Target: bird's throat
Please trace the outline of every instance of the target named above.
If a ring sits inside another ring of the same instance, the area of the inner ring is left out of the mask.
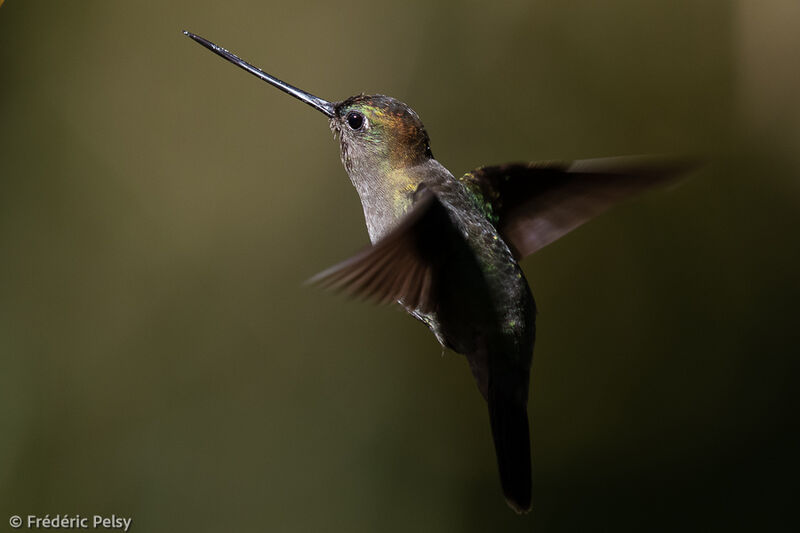
[[[406,168],[383,171],[375,169],[371,172],[360,172],[353,168],[349,174],[352,182],[357,191],[361,201],[370,238],[373,243],[387,234],[412,206],[414,195],[422,180],[418,173]]]

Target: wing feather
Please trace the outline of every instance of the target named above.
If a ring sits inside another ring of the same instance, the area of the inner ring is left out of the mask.
[[[418,192],[415,204],[394,229],[382,239],[350,258],[314,276],[307,283],[330,289],[339,290],[351,295],[381,303],[400,301],[407,307],[423,312],[433,310],[435,299],[433,295],[436,287],[436,271],[442,259],[443,248],[442,243],[456,234],[446,210],[433,193],[425,189]]]
[[[460,178],[480,203],[518,259],[530,255],[615,205],[646,190],[672,182],[695,165],[693,161],[653,156],[635,156],[592,159],[569,162],[552,162],[518,163],[478,168]]]

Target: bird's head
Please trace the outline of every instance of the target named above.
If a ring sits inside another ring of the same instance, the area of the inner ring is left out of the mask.
[[[428,135],[418,115],[407,105],[391,97],[380,95],[356,95],[333,105],[334,112],[330,118],[330,127],[339,137],[342,162],[349,173],[372,168],[386,172],[416,165],[432,157]]]

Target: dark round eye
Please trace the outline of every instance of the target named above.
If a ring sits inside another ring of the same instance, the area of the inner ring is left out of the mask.
[[[349,112],[346,118],[348,125],[351,129],[356,130],[360,129],[364,123],[364,117],[361,113],[355,112]]]

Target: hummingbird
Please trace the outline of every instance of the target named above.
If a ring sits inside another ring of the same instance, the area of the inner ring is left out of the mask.
[[[550,161],[483,166],[457,177],[433,157],[428,134],[416,111],[390,96],[358,94],[337,102],[324,100],[278,79],[206,39],[185,31],[187,36],[227,60],[324,114],[338,139],[342,163],[360,198],[371,246],[311,278],[311,283],[379,303],[396,303],[430,329],[442,347],[464,355],[487,406],[502,490],[509,506],[519,514],[531,510],[532,490],[530,435],[527,407],[535,336],[536,303],[519,262],[618,203],[645,190],[669,182],[689,168],[684,160],[650,156],[616,157],[569,161]]]

